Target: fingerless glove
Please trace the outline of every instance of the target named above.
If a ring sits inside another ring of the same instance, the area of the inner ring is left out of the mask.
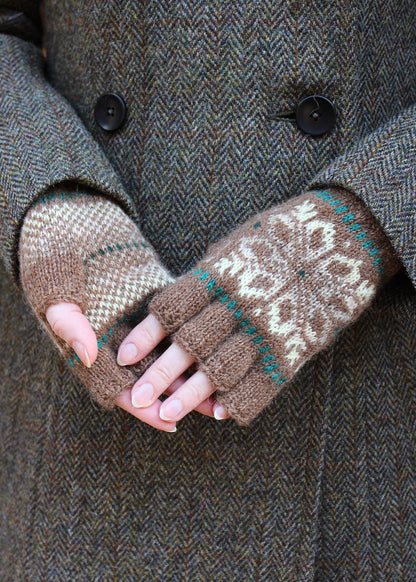
[[[154,298],[149,308],[168,333],[174,333],[174,339],[195,358],[216,389],[217,399],[240,424],[248,424],[276,395],[308,360],[331,343],[341,330],[352,323],[372,301],[379,286],[399,269],[400,265],[388,240],[365,205],[350,192],[333,190],[329,192],[309,192],[256,216],[211,248],[192,273],[187,274]]]
[[[77,375],[88,388],[95,401],[107,408],[112,408],[117,397],[124,389],[131,387],[150,359],[141,363],[141,369],[118,366],[116,362],[118,346],[133,326],[141,318],[146,303],[152,295],[173,280],[165,268],[160,264],[154,251],[144,239],[136,225],[116,204],[101,196],[61,190],[43,197],[30,210],[25,218],[20,237],[20,272],[22,286],[33,309]],[[78,304],[89,321],[97,337],[98,356],[91,368],[86,368],[70,347],[53,333],[45,317],[47,307],[60,302],[72,302]]]

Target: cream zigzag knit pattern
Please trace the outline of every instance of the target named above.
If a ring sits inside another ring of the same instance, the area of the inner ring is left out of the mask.
[[[62,190],[43,197],[27,214],[22,228],[20,240],[20,271],[22,286],[32,307],[78,376],[89,389],[91,394],[96,401],[107,408],[113,407],[115,399],[120,392],[132,385],[149,361],[142,362],[138,368],[122,368],[116,364],[116,355],[118,346],[143,313],[144,305],[152,295],[173,280],[169,273],[160,264],[155,253],[142,236],[134,222],[114,203],[100,196]],[[97,360],[90,369],[81,364],[75,353],[51,331],[45,317],[47,306],[63,301],[78,303],[96,333],[99,351]]]
[[[355,320],[370,303],[382,281],[392,276],[401,267],[390,244],[366,207],[351,193],[333,190],[329,192],[309,192],[273,209],[256,216],[223,240],[213,246],[205,259],[198,264],[193,273],[185,276],[153,299],[149,307],[169,333],[175,332],[175,340],[195,357],[217,390],[217,398],[239,423],[248,424],[312,356],[330,344],[341,330]]]

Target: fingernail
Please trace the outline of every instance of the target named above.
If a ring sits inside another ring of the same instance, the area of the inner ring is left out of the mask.
[[[132,343],[128,343],[121,347],[118,352],[117,363],[122,366],[130,364],[135,363],[135,358],[138,353],[136,346]]]
[[[177,399],[173,399],[168,401],[162,405],[159,415],[162,420],[171,421],[178,420],[178,417],[183,410],[183,406],[181,401]]]
[[[214,410],[214,415],[215,419],[219,420],[223,420],[227,418],[228,417],[228,413],[226,409],[223,406],[219,405]]]
[[[154,391],[153,387],[150,383],[146,383],[132,390],[132,405],[137,408],[145,407],[151,404],[151,401],[154,395]]]
[[[165,432],[173,433],[177,431],[177,430],[176,426],[175,428],[169,431],[167,431]]]
[[[91,363],[86,349],[84,345],[78,341],[74,341],[72,344],[72,348],[81,361],[87,368],[91,368]]]

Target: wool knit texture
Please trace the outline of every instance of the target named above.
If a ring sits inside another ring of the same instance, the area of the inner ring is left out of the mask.
[[[61,190],[43,197],[29,212],[24,222],[20,239],[20,259],[21,281],[29,302],[78,376],[89,389],[94,399],[106,408],[113,408],[116,397],[124,390],[132,386],[138,376],[154,357],[147,358],[137,368],[121,367],[117,365],[116,354],[119,344],[143,314],[146,302],[155,291],[162,288],[173,280],[159,262],[153,250],[141,235],[137,227],[116,204],[100,196]],[[69,346],[52,332],[44,314],[48,307],[59,302],[70,302],[78,304],[89,321],[97,337],[98,356],[91,368],[85,367]]]
[[[400,264],[388,240],[370,213],[356,197],[345,191],[333,190],[306,193],[274,209],[256,216],[212,248],[205,259],[199,262],[194,272],[182,278],[173,286],[163,291],[151,301],[150,310],[159,320],[168,333],[176,332],[173,338],[200,363],[200,367],[216,387],[219,401],[240,424],[248,424],[311,357],[331,343],[342,329],[353,322],[372,301],[381,282],[388,280],[399,270]]]
[[[41,27],[38,0],[0,0],[0,341],[0,578],[2,582],[72,581],[129,582],[404,582],[416,580],[416,236],[416,4],[414,0],[173,0],[169,1],[43,0],[45,19]],[[92,404],[88,393],[62,359],[10,276],[17,271],[17,242],[22,222],[35,198],[65,180],[101,193],[127,209],[164,264],[176,274],[187,273],[214,243],[255,215],[309,190],[337,185],[360,196],[378,220],[406,268],[384,285],[365,312],[304,366],[248,428],[230,420],[219,422],[196,413],[187,414],[174,435],[155,430],[117,407],[110,413]],[[293,116],[300,99],[321,94],[334,102],[337,116],[334,128],[318,139],[301,132]],[[124,99],[127,113],[123,126],[113,133],[102,130],[94,118],[96,100],[111,91]],[[46,52],[36,46],[42,37]]]

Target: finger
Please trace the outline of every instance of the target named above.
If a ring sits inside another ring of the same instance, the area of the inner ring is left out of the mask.
[[[154,315],[150,314],[140,323],[133,329],[123,341],[119,348],[117,361],[119,365],[131,365],[137,363],[151,352],[167,335]]]
[[[131,402],[131,390],[129,389],[123,391],[117,398],[115,402],[117,406],[118,406],[131,414],[136,418],[149,425],[159,430],[167,432],[176,432],[176,426],[174,422],[167,422],[162,420],[159,414],[161,403],[158,399],[152,406],[141,409],[134,408]]]
[[[89,367],[93,364],[97,357],[98,349],[96,336],[88,320],[82,313],[81,309],[77,304],[71,303],[58,303],[47,308],[45,315],[48,322],[52,330],[56,335],[67,343],[75,352],[85,366]]]
[[[230,418],[231,416],[224,406],[221,405],[217,402],[215,402],[213,406],[213,414],[216,420],[224,420]]]
[[[215,401],[215,399],[212,394],[211,396],[202,401],[199,405],[195,407],[195,411],[206,416],[213,417],[215,416],[214,411],[214,407],[219,405]],[[175,393],[189,378],[185,376],[181,376],[176,380],[175,380],[171,386],[169,386],[165,392],[166,395],[171,395]]]
[[[220,389],[217,395],[218,403],[225,407],[236,421],[241,425],[248,426],[251,421],[260,413],[264,406],[271,402],[282,389],[282,385],[277,382],[272,380],[271,376],[265,374],[264,361],[259,360],[255,363],[247,374],[231,389],[224,391]],[[246,405],[249,401],[249,406]]]
[[[202,371],[198,371],[190,377],[175,393],[162,403],[159,413],[161,418],[166,421],[178,421],[195,408],[211,395],[216,390]]]
[[[136,382],[132,389],[132,404],[136,407],[146,407],[152,404],[187,368],[193,363],[194,359],[174,342],[156,361],[153,365],[148,368],[140,380]]]

